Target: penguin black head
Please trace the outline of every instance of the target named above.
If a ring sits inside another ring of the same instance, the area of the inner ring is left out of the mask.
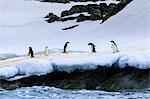
[[[66,44],[70,43],[71,42],[66,42]]]
[[[89,43],[88,45],[95,46],[93,43]]]
[[[114,43],[115,43],[113,40],[109,42]]]
[[[32,49],[32,47],[29,47],[29,49]]]
[[[92,52],[95,53],[96,53],[95,45],[92,43],[87,44],[90,45],[92,48]]]

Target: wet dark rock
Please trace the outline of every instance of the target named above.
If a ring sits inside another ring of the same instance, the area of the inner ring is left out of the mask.
[[[50,73],[46,75],[36,76],[32,76],[25,78],[20,79],[15,81],[12,81],[0,80],[0,87],[4,89],[11,90],[22,87],[40,86],[44,85],[45,86],[55,87],[65,89],[94,89],[112,91],[122,91],[131,90],[129,91],[138,90],[142,90],[146,88],[149,88],[150,84],[149,73],[150,75],[150,69],[140,69],[129,67],[123,68],[119,68],[112,66],[114,67],[99,67],[98,69],[92,70],[76,70],[70,73],[65,72],[61,72],[57,71]]]

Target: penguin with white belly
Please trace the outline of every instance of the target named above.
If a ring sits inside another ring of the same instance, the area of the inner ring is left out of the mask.
[[[110,41],[112,45],[111,46],[111,47],[113,51],[113,53],[115,53],[119,52],[117,44],[113,41]]]
[[[71,42],[66,42],[64,46],[63,53],[68,53],[68,44]]]
[[[92,43],[87,44],[90,45],[91,49],[92,49],[92,53],[96,53],[96,47],[95,49],[96,46]]]

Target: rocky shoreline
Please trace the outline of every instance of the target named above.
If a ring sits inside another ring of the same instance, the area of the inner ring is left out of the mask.
[[[65,72],[61,72],[57,71],[50,73],[46,75],[36,76],[32,76],[13,81],[1,80],[0,81],[0,88],[3,89],[9,90],[13,90],[17,88],[23,87],[40,86],[47,86],[59,88],[64,89],[69,89],[73,90],[84,89],[93,90],[91,89],[110,91],[124,91],[137,90],[141,90],[149,87],[150,85],[150,69],[139,69],[131,67],[127,67],[122,69],[121,68],[113,67],[99,67],[98,69],[94,70],[86,70],[88,71],[82,70],[76,70],[73,72],[69,73]]]

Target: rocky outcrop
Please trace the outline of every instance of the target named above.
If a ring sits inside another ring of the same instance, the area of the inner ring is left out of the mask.
[[[56,21],[60,21],[62,22],[70,20],[76,20],[76,22],[80,22],[88,20],[94,21],[97,20],[101,20],[101,23],[105,22],[107,19],[116,14],[123,9],[126,5],[132,1],[133,0],[122,0],[121,2],[117,4],[113,3],[110,3],[108,6],[106,3],[94,4],[80,5],[76,5],[72,6],[69,10],[66,10],[61,12],[61,16],[54,15],[53,13],[49,13],[45,18],[47,18],[46,22],[51,23]],[[53,1],[61,3],[60,2],[66,3],[71,1],[69,0],[44,0],[44,2],[51,2]],[[77,1],[75,0],[75,2],[85,1],[86,3],[86,0],[81,0]],[[83,13],[87,13],[86,15]],[[97,0],[93,0],[95,1]],[[62,30],[64,30],[63,28]],[[76,14],[78,15],[75,15]],[[74,16],[71,16],[72,15]]]
[[[98,69],[94,70],[87,70],[89,71],[81,70],[76,70],[70,73],[56,71],[46,75],[38,76],[32,76],[25,78],[20,79],[15,81],[12,81],[0,80],[0,87],[4,89],[11,90],[21,87],[25,87],[36,86],[40,85],[47,86],[55,87],[65,89],[94,89],[99,90],[116,91],[139,90],[147,88],[149,88],[150,84],[149,73],[150,75],[150,69],[140,69],[129,67],[123,68],[123,69],[115,67],[99,67]]]
[[[53,22],[61,20],[60,19],[58,16],[53,14],[54,13],[49,13],[48,15],[43,18],[47,18],[47,20],[46,21],[50,23]]]
[[[96,4],[80,5],[76,5],[72,6],[69,10],[66,10],[62,12],[60,18],[57,16],[51,13],[47,16],[45,17],[50,19],[47,20],[49,23],[57,21],[62,21],[62,22],[70,20],[72,20],[76,19],[76,22],[79,22],[87,20],[91,20],[93,21],[98,20],[102,20],[102,23],[108,19],[110,17],[114,15],[124,8],[131,0],[127,0],[129,1],[125,3],[123,2],[122,4],[122,2],[117,4],[113,3],[111,3],[108,5],[105,3]],[[79,14],[81,15],[77,15],[79,16],[70,17],[70,15],[74,15],[75,14]],[[83,14],[82,15],[81,13],[85,12],[89,14],[88,16]]]

